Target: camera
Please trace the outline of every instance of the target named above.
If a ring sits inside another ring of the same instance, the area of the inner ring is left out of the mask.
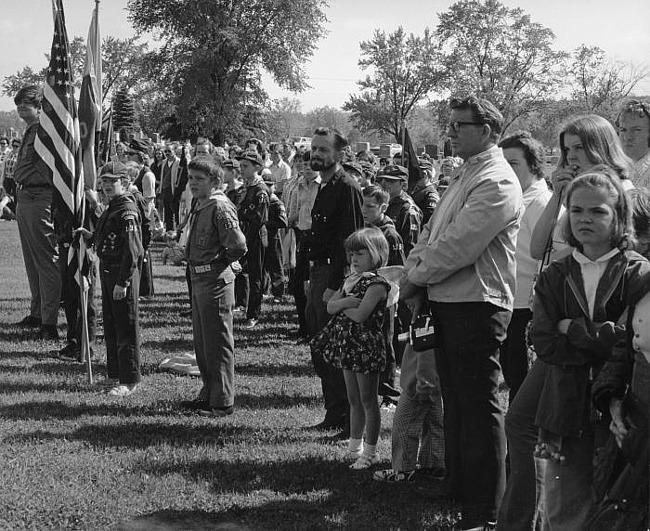
[[[431,316],[427,315],[421,315],[410,326],[410,343],[415,351],[423,351],[433,349],[436,345],[436,337],[434,327],[431,321]]]

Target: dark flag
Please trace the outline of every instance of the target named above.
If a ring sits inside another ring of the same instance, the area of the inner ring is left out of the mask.
[[[83,161],[83,168],[85,185],[87,189],[95,189],[97,176],[95,154],[95,141],[97,133],[101,131],[101,116],[102,112],[101,105],[102,100],[101,89],[101,45],[98,21],[98,7],[95,7],[92,18],[87,40],[85,65],[79,100],[79,116]]]
[[[113,114],[112,108],[104,115],[102,124],[103,136],[103,140],[102,149],[100,157],[100,165],[104,165],[111,161],[116,154],[116,146],[114,137],[113,122]]]
[[[421,172],[418,159],[407,129],[404,124],[401,136],[402,140],[402,165],[408,168],[409,174],[408,191],[412,190],[421,178]],[[407,158],[408,164],[406,164],[405,156]]]

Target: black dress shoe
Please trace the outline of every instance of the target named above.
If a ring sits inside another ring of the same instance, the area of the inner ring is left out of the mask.
[[[17,324],[18,326],[22,326],[32,328],[39,328],[41,325],[41,319],[30,315],[28,315],[19,322]]]
[[[234,414],[234,406],[211,408],[209,405],[206,409],[202,409],[198,410],[199,415],[208,417],[219,418],[225,417]]]
[[[58,331],[56,325],[42,325],[39,334],[39,338],[43,340],[58,340],[59,336]]]

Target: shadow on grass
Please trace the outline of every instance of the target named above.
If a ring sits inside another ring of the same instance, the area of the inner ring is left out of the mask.
[[[201,523],[209,529],[243,529],[374,529],[379,522],[382,528],[449,530],[453,528],[456,511],[452,504],[434,500],[441,497],[441,484],[433,482],[419,485],[426,496],[419,495],[412,485],[388,486],[370,480],[369,471],[359,472],[349,471],[347,462],[316,457],[306,457],[287,461],[263,462],[259,460],[228,462],[204,459],[192,461],[144,462],[142,466],[144,473],[163,476],[181,473],[197,483],[210,483],[215,496],[221,496],[225,493],[241,495],[242,502],[222,512],[212,513],[197,511],[159,511],[130,522],[164,524],[159,529],[200,529],[194,526]],[[148,529],[123,525],[118,529]]]
[[[263,365],[253,364],[246,364],[236,363],[235,370],[236,374],[240,375],[266,377],[287,376],[313,376],[314,372],[312,364],[308,361],[304,364]]]

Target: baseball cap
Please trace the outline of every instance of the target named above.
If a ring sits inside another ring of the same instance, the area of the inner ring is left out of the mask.
[[[259,166],[264,166],[264,162],[262,158],[259,153],[255,151],[249,150],[236,157],[237,161],[247,160]]]
[[[343,161],[342,166],[346,172],[353,172],[360,176],[364,175],[363,174],[363,169],[360,164],[359,164],[355,162],[344,162]]]

